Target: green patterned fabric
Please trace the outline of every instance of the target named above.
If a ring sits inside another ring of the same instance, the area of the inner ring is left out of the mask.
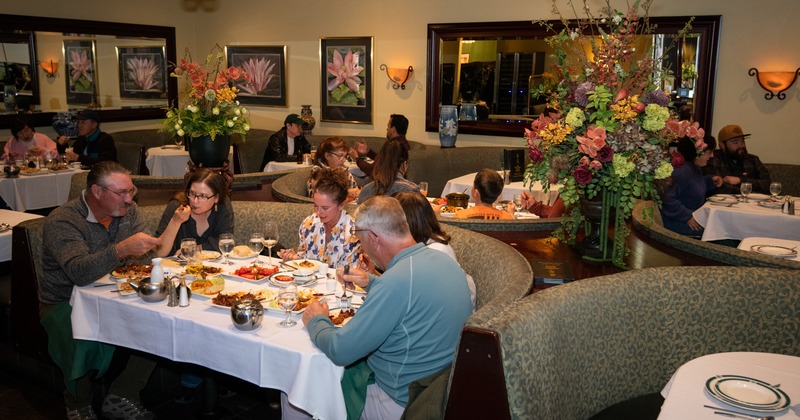
[[[559,227],[563,218],[533,219],[503,220],[462,219],[439,216],[438,219],[441,224],[456,226],[465,229],[482,232],[497,231],[523,231],[527,232],[534,231],[552,231]]]
[[[761,268],[721,267],[664,267],[638,270],[579,281],[533,293],[481,326],[499,332],[511,416],[518,419],[547,418],[579,419],[588,417],[613,404],[641,395],[660,391],[677,368],[692,359],[707,354],[732,351],[754,351],[800,355],[800,284],[795,271]]]
[[[313,203],[313,199],[307,196],[307,182],[310,174],[311,168],[307,167],[303,167],[293,170],[276,180],[272,184],[272,192],[275,197],[284,202],[299,203]]]

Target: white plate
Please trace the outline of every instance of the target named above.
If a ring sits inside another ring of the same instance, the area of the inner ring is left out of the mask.
[[[352,287],[348,287],[346,290],[349,292],[350,292],[361,295],[366,295],[367,293],[366,291],[359,286],[353,284]]]
[[[294,260],[288,261],[284,263],[294,268],[301,268],[300,264],[301,262],[306,263],[313,265],[313,267],[301,267],[304,268],[308,268],[314,270],[312,271],[317,271],[321,262],[316,260],[310,259],[298,259]]]
[[[229,256],[230,259],[235,260],[241,260],[253,258],[257,256],[258,254],[251,252],[251,254],[247,256],[239,256],[232,253]]]
[[[34,176],[50,174],[50,171],[46,169],[40,169],[39,171],[35,172],[26,172],[20,171],[19,175],[24,176]]]
[[[791,248],[779,246],[771,245],[752,245],[751,250],[755,252],[776,257],[785,258],[791,258],[797,256],[797,251]]]
[[[123,297],[135,296],[137,293],[130,285],[127,281],[117,281],[116,284],[118,292],[119,290],[119,295]]]
[[[776,412],[784,410],[791,402],[789,398],[783,391],[757,379],[736,375],[718,375],[707,379],[706,384],[706,389],[711,396],[724,403],[735,407],[758,412]]]
[[[329,317],[333,317],[338,316],[341,311],[341,309],[331,309],[329,312]],[[341,327],[347,324],[352,318],[352,316],[351,316],[344,319],[341,324],[337,325],[338,324],[333,324],[337,327]]]
[[[218,258],[222,255],[216,251],[207,250],[196,253],[196,257],[201,260],[213,260]]]
[[[276,273],[269,277],[269,282],[274,285],[278,287],[282,287],[291,284],[298,286],[311,286],[317,284],[318,280],[316,276],[313,276],[305,278],[299,278],[293,274],[293,272],[284,271]],[[276,280],[280,276],[285,276],[292,277],[293,281],[286,281]]]
[[[276,295],[273,291],[265,289],[255,290],[253,294],[256,296],[257,300],[261,301],[263,306],[266,307],[268,300],[274,299]],[[213,298],[207,300],[208,304],[213,307],[223,309],[230,311],[231,306],[220,305],[213,302]]]
[[[766,200],[758,201],[757,205],[768,208],[775,209],[781,209],[783,204],[782,202],[777,201],[773,201],[770,199]]]
[[[223,273],[224,276],[246,282],[255,283],[259,283],[268,280],[270,276],[278,273],[272,273],[269,275],[262,277],[258,279],[252,279],[248,278],[235,274],[235,269],[234,272],[227,273]],[[264,267],[274,268],[274,266],[265,266]],[[246,267],[252,267],[251,265]]]
[[[758,201],[767,200],[765,199],[771,198],[771,196],[764,194],[756,193],[752,193],[747,195],[747,199],[749,200]]]
[[[715,195],[707,198],[708,201],[713,204],[722,205],[732,205],[738,202],[735,196],[729,195]]]

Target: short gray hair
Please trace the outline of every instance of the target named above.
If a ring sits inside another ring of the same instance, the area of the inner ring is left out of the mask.
[[[130,176],[131,172],[119,163],[114,161],[102,161],[93,165],[87,177],[87,188],[91,188],[94,184],[99,184],[102,186],[106,179],[113,173],[119,173]]]
[[[383,235],[398,238],[410,234],[409,228],[404,211],[398,200],[392,197],[380,195],[382,196],[375,196],[367,200],[357,208],[354,215],[358,229],[367,229],[379,236]]]

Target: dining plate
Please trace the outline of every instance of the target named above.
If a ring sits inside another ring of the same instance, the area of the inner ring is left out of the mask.
[[[231,306],[214,302],[222,295],[230,296],[231,300],[239,299],[243,297],[248,293],[254,296],[254,298],[262,302],[262,304],[265,304],[264,300],[265,301],[274,299],[276,295],[273,291],[266,289],[262,289],[258,290],[254,290],[237,292],[228,293],[230,294],[219,293],[212,298],[208,300],[208,304],[214,307],[230,310]]]
[[[0,232],[4,232],[12,229],[12,228],[9,224],[5,223],[0,223]]]
[[[359,286],[355,284],[352,284],[346,288],[347,291],[355,293],[364,295],[368,293],[365,290]]]
[[[747,195],[747,199],[750,200],[757,201],[761,201],[766,200],[771,198],[769,195],[757,193],[752,193]]]
[[[355,314],[356,310],[352,309],[348,310],[345,314],[341,316],[342,310],[340,309],[331,309],[328,314],[329,318],[337,327],[341,327],[348,323],[352,318]]]
[[[724,403],[735,407],[758,412],[778,412],[789,406],[791,402],[787,394],[780,389],[760,380],[740,375],[719,375],[709,378],[706,382],[706,389],[711,396]]]
[[[131,263],[117,268],[110,273],[112,278],[121,279],[127,278],[134,274],[141,276],[143,278],[149,278],[152,268],[152,264],[147,264]]]
[[[137,293],[131,286],[127,281],[117,281],[116,286],[120,296],[124,297],[135,296]]]
[[[732,205],[738,202],[735,196],[729,195],[715,195],[707,198],[708,201],[713,204],[722,205]]]
[[[281,313],[285,313],[285,311],[274,298],[263,303],[265,309],[271,311],[275,312],[276,311]],[[290,312],[293,314],[302,314],[305,310],[307,305],[303,305],[300,309],[295,309]]]
[[[295,268],[305,268],[317,271],[321,262],[316,260],[310,259],[297,259],[295,260],[288,261],[284,263]]]
[[[221,275],[209,276],[205,279],[195,279],[190,286],[192,291],[195,296],[213,297],[224,290],[225,283],[224,279]],[[211,283],[206,283],[206,281]]]
[[[195,254],[196,257],[201,260],[213,260],[218,258],[222,255],[217,251],[205,250],[206,251],[201,251]]]
[[[263,265],[257,266],[253,265],[251,266],[243,266],[230,273],[223,273],[224,276],[252,283],[257,283],[265,281],[278,272],[278,266],[269,266]],[[252,272],[257,269],[257,272]]]
[[[20,175],[25,176],[32,176],[45,175],[50,173],[50,171],[46,169],[31,168],[27,170],[22,170],[20,171]]]
[[[293,272],[284,271],[273,274],[269,278],[269,282],[275,286],[282,287],[287,285],[292,284],[299,286],[311,286],[317,283],[318,280],[316,276],[312,276],[304,278],[301,278],[294,275]]]
[[[795,249],[781,246],[771,245],[752,245],[751,250],[755,252],[776,257],[787,258],[792,258],[797,256],[797,252]]]
[[[771,198],[760,201],[758,201],[757,204],[758,206],[774,209],[781,209],[783,204],[779,201],[778,201]]]

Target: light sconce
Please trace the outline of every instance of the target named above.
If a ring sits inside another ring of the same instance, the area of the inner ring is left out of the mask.
[[[755,68],[751,68],[748,73],[751,76],[755,76],[760,86],[766,91],[765,98],[770,101],[775,96],[777,96],[779,100],[783,100],[787,96],[783,92],[790,88],[794,83],[799,73],[800,75],[800,68],[792,72],[782,71],[784,72],[760,72]]]
[[[39,61],[39,66],[45,71],[47,78],[51,78],[55,77],[58,70],[59,65],[58,61],[49,60],[47,61]]]
[[[412,75],[414,70],[412,66],[408,66],[408,69],[398,68],[390,68],[384,64],[380,64],[380,70],[385,70],[388,77],[393,83],[393,88],[396,89],[401,88],[399,89],[405,90],[405,84]]]

